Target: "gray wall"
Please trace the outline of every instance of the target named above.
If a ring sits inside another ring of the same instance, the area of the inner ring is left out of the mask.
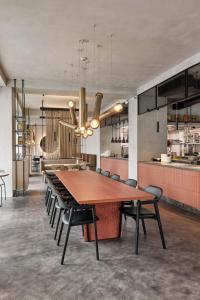
[[[138,116],[138,161],[146,161],[151,160],[153,156],[159,157],[161,153],[166,153],[167,151],[167,107],[164,107],[158,111],[154,111],[143,114]],[[159,132],[156,131],[157,127],[156,122],[159,121],[160,123],[160,128]]]

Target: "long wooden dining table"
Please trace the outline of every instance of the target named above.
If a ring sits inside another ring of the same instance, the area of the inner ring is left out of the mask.
[[[59,179],[79,204],[90,204],[95,205],[96,209],[96,214],[98,217],[97,227],[98,237],[99,240],[103,239],[118,238],[121,236],[121,222],[120,209],[122,201],[139,200],[148,200],[152,199],[152,195],[136,188],[131,187],[123,183],[104,176],[93,171],[87,170],[80,171],[59,171],[55,172],[55,173]],[[84,235],[86,240],[94,240],[94,233],[93,226],[89,224],[89,238],[86,234],[86,229]]]

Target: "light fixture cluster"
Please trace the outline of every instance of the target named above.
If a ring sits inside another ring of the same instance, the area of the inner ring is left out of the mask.
[[[70,100],[68,103],[69,108],[72,121],[72,123],[70,123],[60,120],[60,124],[61,124],[70,128],[74,130],[76,137],[82,137],[86,139],[88,137],[93,135],[95,129],[97,129],[100,125],[101,120],[120,112],[123,110],[123,104],[119,103],[116,104],[112,107],[106,111],[101,114],[101,105],[103,97],[103,94],[99,92],[96,93],[96,99],[94,109],[91,120],[88,120],[88,109],[86,101],[85,93],[85,89],[83,86],[80,91],[79,108],[79,120],[77,121],[75,105],[75,102]]]

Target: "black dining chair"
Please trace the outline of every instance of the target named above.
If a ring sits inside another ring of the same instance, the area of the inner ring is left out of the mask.
[[[96,249],[96,259],[99,260],[98,238],[97,231],[96,220],[97,222],[98,218],[96,215],[95,206],[93,205],[80,205],[76,202],[72,202],[71,205],[70,209],[68,210],[64,213],[61,226],[58,240],[57,244],[59,247],[61,238],[64,225],[68,225],[66,237],[63,251],[61,261],[61,265],[63,265],[69,237],[71,227],[74,226],[81,226],[86,225],[93,224],[94,228],[95,243]]]
[[[153,195],[155,197],[151,200],[142,200],[144,201],[137,200],[137,206],[123,206],[121,210],[122,210],[122,213],[129,217],[133,218],[136,222],[136,233],[135,238],[136,242],[135,247],[135,253],[138,254],[139,234],[139,220],[152,219],[157,221],[158,226],[161,239],[163,248],[166,249],[166,245],[163,232],[158,205],[158,203],[161,198],[163,194],[163,190],[160,188],[156,186],[151,186],[151,185],[144,189],[144,191],[149,193]],[[144,207],[144,206],[148,206],[146,205],[153,205],[154,209],[154,211],[149,210]],[[145,229],[145,235],[146,233],[146,227]]]
[[[137,180],[131,179],[130,178],[125,181],[123,183],[132,187],[136,188],[137,186]],[[132,206],[134,206],[134,201],[126,201],[122,203],[123,207]],[[124,213],[124,217],[126,221],[126,216]],[[143,228],[145,227],[145,225],[144,223]],[[146,232],[145,229],[144,229],[144,233]]]
[[[101,174],[102,170],[101,168],[97,168],[96,171],[96,173]]]
[[[116,174],[113,174],[111,177],[111,179],[118,181],[120,181],[120,175]]]
[[[103,171],[102,173],[101,171],[101,175],[108,177],[110,177],[110,171]]]
[[[51,227],[55,226],[54,225],[55,220],[57,212],[58,211],[59,211],[56,228],[54,236],[54,240],[58,239],[57,238],[57,234],[59,229],[61,217],[62,213],[64,213],[71,208],[71,205],[73,201],[75,201],[73,197],[67,196],[61,193],[57,192],[56,195],[56,201],[53,216]]]

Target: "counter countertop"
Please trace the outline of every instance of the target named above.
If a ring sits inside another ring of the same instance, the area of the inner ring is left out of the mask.
[[[142,161],[138,163],[141,163],[155,165],[165,167],[175,168],[180,169],[194,171],[200,172],[200,165],[195,165],[183,163],[174,162],[168,163],[164,163],[152,161]]]
[[[128,158],[119,157],[107,156],[109,157],[105,156],[101,156],[101,158],[111,159],[124,160],[128,160]]]

